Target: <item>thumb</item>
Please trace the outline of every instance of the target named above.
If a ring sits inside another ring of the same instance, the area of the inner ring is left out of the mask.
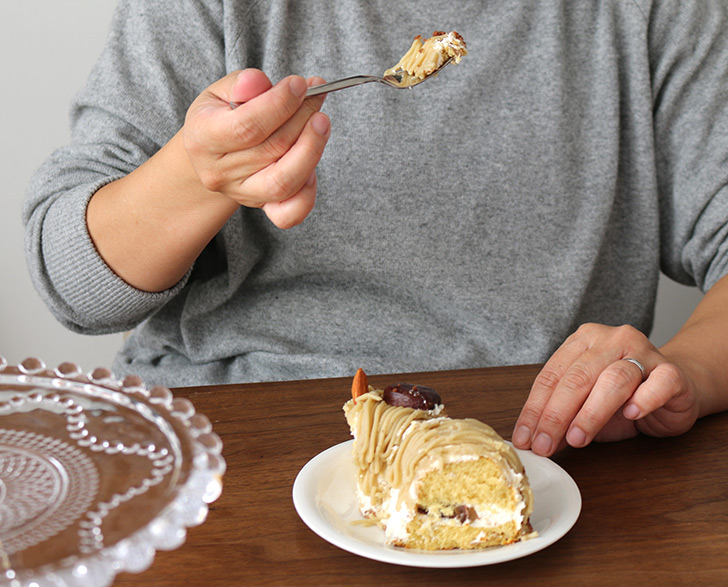
[[[237,104],[244,103],[269,90],[273,85],[265,73],[257,69],[245,69],[245,70],[234,72],[224,78],[227,83],[225,88],[227,95],[220,97],[227,101]]]
[[[246,69],[232,72],[213,83],[202,92],[191,105],[186,116],[189,118],[191,114],[203,111],[217,110],[221,102],[228,104],[234,108],[241,104],[249,101],[270,89],[272,84],[264,72],[256,69]]]

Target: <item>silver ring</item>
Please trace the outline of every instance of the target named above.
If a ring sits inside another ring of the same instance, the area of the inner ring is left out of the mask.
[[[624,358],[621,360],[627,361],[635,365],[640,369],[643,382],[646,378],[646,372],[645,368],[642,363],[637,360],[638,359],[630,358]]]

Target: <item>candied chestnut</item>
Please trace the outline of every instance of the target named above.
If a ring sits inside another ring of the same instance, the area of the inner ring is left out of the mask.
[[[455,518],[462,524],[470,523],[478,519],[479,517],[475,509],[467,505],[459,505],[454,509],[454,513],[452,517]]]
[[[384,389],[383,394],[383,398],[386,403],[392,406],[403,407],[425,410],[431,410],[442,403],[440,397],[436,391],[431,388],[421,385],[415,385],[404,383],[400,383],[395,385],[391,385]]]

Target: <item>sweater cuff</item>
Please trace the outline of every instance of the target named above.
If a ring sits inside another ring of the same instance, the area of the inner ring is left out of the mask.
[[[107,178],[103,181],[78,188],[56,200],[48,210],[44,222],[42,234],[42,248],[47,276],[53,285],[57,298],[65,307],[63,312],[77,330],[94,332],[99,334],[131,329],[158,309],[181,290],[189,278],[192,269],[173,287],[162,292],[146,292],[133,287],[120,278],[105,262],[98,253],[88,232],[86,221],[86,208],[93,194],[99,189],[117,178]]]

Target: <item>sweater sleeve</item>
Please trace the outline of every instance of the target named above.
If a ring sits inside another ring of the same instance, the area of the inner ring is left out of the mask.
[[[134,170],[153,154],[180,129],[188,106],[202,90],[225,74],[222,6],[215,0],[121,0],[114,16],[108,41],[85,86],[74,100],[71,110],[72,139],[70,144],[54,152],[31,179],[23,206],[23,221],[26,227],[26,259],[33,283],[44,301],[59,321],[72,330],[89,334],[100,334],[130,329],[153,313],[181,291],[191,272],[171,289],[158,293],[140,291],[127,284],[110,269],[96,251],[86,226],[86,206],[96,190]]]
[[[662,268],[667,275],[680,282],[697,286],[705,292],[728,272],[728,5],[724,2],[668,0],[653,3],[650,15],[650,54],[652,67],[656,169],[660,197]]]

